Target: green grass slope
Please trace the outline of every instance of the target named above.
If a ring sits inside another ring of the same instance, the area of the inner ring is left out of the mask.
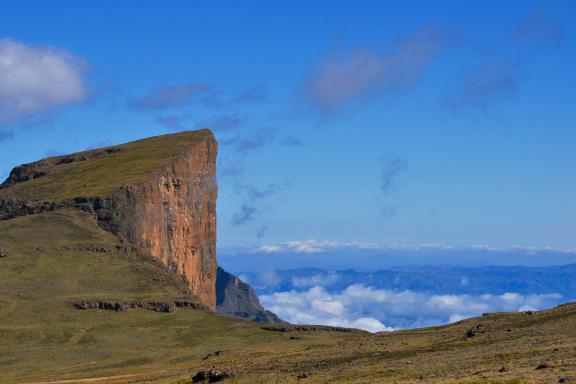
[[[70,303],[83,299],[122,301],[167,301],[185,297],[186,287],[161,265],[150,258],[133,251],[125,251],[116,237],[101,229],[89,215],[79,210],[64,209],[35,216],[29,216],[0,222],[0,249],[7,256],[0,258],[0,383],[18,382],[113,375],[137,368],[156,369],[171,367],[188,366],[214,350],[263,343],[277,336],[244,322],[237,322],[202,311],[178,308],[172,313],[160,313],[140,308],[119,312],[108,310],[76,310]]]
[[[191,309],[177,308],[173,313],[161,313],[139,308],[118,312],[107,310],[76,310],[70,303],[80,299],[139,300],[170,300],[183,296],[183,286],[172,275],[145,255],[123,249],[118,239],[100,228],[88,214],[74,209],[56,211],[0,222],[0,302],[0,383],[130,383],[187,384],[198,371],[221,370],[231,375],[223,382],[239,383],[555,383],[576,375],[576,304],[537,313],[492,314],[442,327],[377,334],[315,330],[278,325],[283,332],[266,330],[258,324]]]

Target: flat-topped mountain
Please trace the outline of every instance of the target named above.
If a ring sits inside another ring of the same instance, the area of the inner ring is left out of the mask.
[[[99,226],[117,236],[123,244],[133,246],[157,259],[186,282],[190,292],[203,305],[214,311],[216,303],[216,199],[217,189],[215,178],[217,144],[209,129],[155,137],[126,144],[44,159],[37,162],[16,167],[0,188],[0,219],[6,220],[33,214],[58,211],[69,208],[82,210],[95,218]]]

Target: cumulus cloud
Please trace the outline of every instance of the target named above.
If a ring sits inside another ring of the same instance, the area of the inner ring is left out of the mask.
[[[358,284],[350,286],[338,293],[329,293],[319,285],[303,291],[294,290],[259,296],[263,305],[287,321],[299,324],[319,324],[360,328],[373,332],[438,325],[452,322],[494,311],[518,311],[537,310],[555,306],[561,302],[562,296],[558,294],[522,295],[515,293],[507,293],[500,295],[435,295],[422,292],[381,290]]]
[[[381,52],[371,47],[356,47],[352,49],[334,49],[322,58],[314,70],[310,74],[303,87],[304,93],[314,104],[324,110],[338,110],[350,102],[362,96],[377,97],[394,90],[404,89],[413,85],[420,77],[425,68],[440,52],[446,41],[439,31],[433,28],[424,28],[410,36],[397,42],[392,49],[386,52]]]
[[[55,110],[60,107],[84,100],[89,93],[86,83],[85,74],[88,66],[86,62],[63,49],[52,47],[27,45],[8,38],[2,38],[0,42],[0,125],[10,124],[23,121]]]
[[[273,311],[281,317],[289,322],[299,324],[314,324],[360,328],[375,332],[392,330],[392,328],[387,327],[375,318],[368,316],[360,316],[348,312],[344,302],[337,296],[329,295],[322,287],[315,287],[303,292],[285,292],[275,293],[271,295],[264,295],[260,297],[262,304],[268,309]]]

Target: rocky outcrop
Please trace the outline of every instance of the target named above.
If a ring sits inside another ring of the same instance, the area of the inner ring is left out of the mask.
[[[359,329],[340,327],[327,326],[317,325],[304,325],[282,324],[275,325],[262,326],[261,329],[266,331],[286,333],[287,332],[316,332],[321,331],[332,332],[355,333],[364,333],[368,332]]]
[[[279,323],[284,323],[278,316],[262,307],[257,296],[251,286],[243,282],[242,280],[219,267],[217,273],[217,313],[228,316],[245,319],[258,322]]]
[[[180,300],[173,302],[166,302],[152,301],[148,302],[136,301],[117,301],[95,300],[80,300],[82,301],[73,302],[72,305],[75,309],[82,310],[111,310],[119,312],[123,312],[129,309],[141,308],[159,312],[170,313],[174,311],[175,307],[199,310],[207,310],[207,308],[200,304],[185,300]]]
[[[215,179],[217,144],[211,132],[206,130],[162,136],[128,144],[46,159],[34,163],[16,167],[5,182],[0,186],[0,220],[71,207],[90,212],[103,228],[117,235],[127,244],[148,253],[159,260],[172,271],[186,280],[190,293],[199,299],[199,303],[213,311],[216,307],[216,207],[217,189]],[[69,198],[71,191],[77,195]]]

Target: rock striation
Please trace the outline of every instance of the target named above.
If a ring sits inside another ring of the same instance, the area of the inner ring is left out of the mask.
[[[215,180],[217,149],[217,143],[209,129],[161,136],[121,145],[64,156],[53,157],[14,168],[5,182],[0,185],[0,220],[8,220],[17,217],[72,207],[91,213],[100,226],[118,236],[125,243],[148,253],[185,280],[191,294],[199,298],[199,303],[213,311],[216,307],[216,208],[217,188]]]

